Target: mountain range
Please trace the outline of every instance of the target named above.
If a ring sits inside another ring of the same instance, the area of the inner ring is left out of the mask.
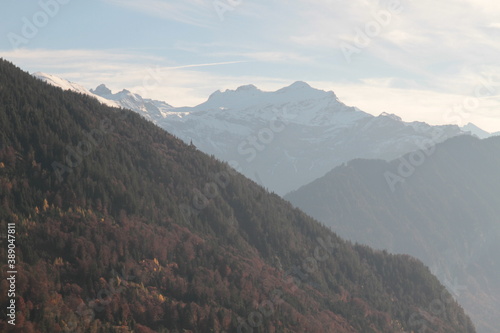
[[[303,82],[297,82],[274,92],[262,91],[252,85],[242,86],[234,90],[216,91],[203,103],[194,107],[174,107],[164,102],[145,99],[127,90],[113,94],[104,84],[85,93],[137,112],[187,143],[192,143],[202,151],[229,163],[244,175],[280,195],[284,195],[322,176],[335,167],[356,158],[379,158],[390,160],[426,145],[438,143],[457,135],[479,133],[480,129],[470,126],[464,129],[454,125],[432,126],[422,122],[404,122],[398,116],[385,113],[375,116],[366,113],[355,107],[348,106],[341,102],[334,93],[315,89]],[[46,78],[46,74],[36,72],[35,76],[50,83],[55,81]],[[59,85],[63,89],[71,84]]]
[[[20,332],[319,332],[475,332],[472,323],[446,289],[421,262],[405,255],[394,255],[345,241],[276,195],[268,192],[230,167],[188,145],[131,111],[107,106],[83,94],[59,89],[43,83],[4,60],[0,60],[0,219],[3,229],[15,224],[15,296],[9,300],[6,265],[0,272],[1,331]],[[15,328],[6,321],[6,308],[15,302]],[[7,246],[1,246],[0,257],[7,258]]]
[[[336,168],[323,177],[287,195],[286,199],[342,236],[350,240],[392,252],[409,254],[420,259],[429,266],[432,270],[457,298],[471,316],[479,332],[486,333],[498,333],[498,319],[500,315],[500,263],[497,255],[500,251],[500,136],[482,140],[469,136],[458,136],[429,149],[413,152],[392,161],[358,159]]]

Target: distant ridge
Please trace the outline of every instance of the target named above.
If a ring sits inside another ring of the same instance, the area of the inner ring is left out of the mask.
[[[296,206],[350,240],[396,253],[406,253],[423,260],[458,299],[471,316],[480,333],[498,333],[498,318],[500,314],[500,265],[497,255],[500,251],[500,136],[481,140],[472,136],[464,135],[447,140],[426,153],[420,151],[412,152],[390,162],[378,160],[354,160],[333,170],[326,175],[284,197]]]

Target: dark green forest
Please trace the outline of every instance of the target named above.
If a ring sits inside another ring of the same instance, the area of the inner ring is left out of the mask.
[[[131,111],[107,107],[86,96],[52,87],[34,78],[5,60],[0,60],[0,225],[3,235],[8,223],[14,223],[16,231],[16,327],[7,324],[7,241],[1,242],[0,327],[1,332],[361,332],[475,332],[470,320],[448,292],[421,262],[408,256],[394,255],[347,242],[276,195],[271,194],[221,162],[182,142]]]

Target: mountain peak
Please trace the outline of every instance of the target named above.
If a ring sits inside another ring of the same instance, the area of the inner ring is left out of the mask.
[[[398,121],[402,122],[402,118],[394,114],[389,113],[385,112],[383,112],[378,116],[381,117],[387,117],[392,119]]]
[[[286,88],[293,89],[297,89],[312,88],[309,84],[303,81],[296,81]]]
[[[211,94],[208,99],[204,104],[210,104],[222,106],[222,104],[230,102],[232,105],[233,103],[237,104],[242,101],[248,99],[254,99],[257,95],[262,94],[266,94],[252,84],[248,84],[239,87],[235,90],[230,89],[226,89],[225,91],[218,90]]]
[[[493,135],[474,124],[470,122],[468,124],[460,128],[462,129],[462,130],[478,137],[481,139],[487,138]]]
[[[297,81],[286,87],[280,89],[276,92],[282,93],[291,91],[306,90],[318,90],[314,88],[313,88],[308,84],[305,82],[301,81]]]
[[[236,90],[237,92],[248,91],[257,91],[259,90],[256,86],[252,84],[247,84],[249,85],[244,85],[237,88]],[[226,91],[228,91],[227,89]]]
[[[126,93],[130,93],[130,90],[126,89],[122,89],[122,91],[120,92]]]
[[[326,108],[332,110],[332,108],[339,109],[341,104],[335,94],[331,91],[322,90],[311,87],[308,83],[301,81],[296,81],[290,85],[275,91],[264,91],[251,84],[241,86],[234,90],[230,89],[223,90],[218,90],[211,94],[207,101],[197,106],[191,111],[200,110],[211,110],[218,109],[222,110],[233,109],[247,109],[250,107],[267,108],[271,105],[277,108],[287,105],[308,105],[308,108],[313,111],[308,113],[309,121],[316,117],[320,111]]]
[[[101,85],[97,86],[95,90],[90,89],[92,90],[89,91],[100,96],[107,95],[112,95],[112,91],[104,84],[99,84]]]
[[[47,77],[52,75],[39,71],[31,74],[33,75],[33,76],[38,78],[43,77]]]
[[[314,88],[307,83],[303,81],[297,81],[286,87],[280,89],[275,92],[281,94],[292,94],[295,96],[301,96],[311,98],[317,98],[332,97],[338,99],[333,91],[326,91],[319,89]]]
[[[478,130],[482,130],[482,129],[473,123],[470,122],[468,123],[464,126],[461,128],[473,129]]]

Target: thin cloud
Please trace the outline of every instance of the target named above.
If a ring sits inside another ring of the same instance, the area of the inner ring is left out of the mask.
[[[140,11],[148,15],[162,18],[200,27],[210,27],[214,25],[216,17],[216,14],[211,1],[193,0],[173,1],[151,0],[136,1],[134,0],[105,0],[112,4]]]
[[[167,67],[164,69],[171,69],[169,70],[176,69],[194,68],[197,67],[207,67],[224,65],[235,64],[243,63],[247,63],[249,61],[228,61],[226,62],[217,62],[213,63],[197,64],[186,65],[171,67]]]
[[[164,58],[150,54],[138,53],[120,49],[96,50],[74,49],[61,50],[41,49],[14,49],[16,50],[0,51],[0,55],[8,59],[23,61],[35,61],[43,65],[53,64],[56,65],[61,63],[61,62],[75,65],[81,61],[105,60],[122,61],[138,61],[143,62],[147,61],[152,62],[156,62],[164,60]]]
[[[124,50],[120,50],[116,56],[117,50],[106,51],[80,50],[30,50],[26,49],[6,52],[1,52],[0,56],[31,72],[40,71],[50,73],[80,84],[87,88],[93,88],[102,83],[107,85],[116,91],[124,89],[144,93],[143,97],[163,100],[174,105],[195,105],[204,101],[214,91],[222,87],[229,87],[231,82],[242,82],[242,85],[252,81],[243,81],[239,78],[221,75],[207,71],[201,71],[202,68],[213,68],[247,63],[247,60],[239,60],[190,64],[172,66],[164,64],[171,62],[164,58],[135,53],[137,52],[128,53]],[[148,87],[144,90],[144,82],[148,82]]]
[[[216,52],[208,54],[214,57],[238,57],[250,59],[254,61],[269,63],[296,63],[294,64],[303,63],[301,64],[310,63],[308,64],[314,63],[315,57],[305,56],[295,52],[266,51],[234,51],[230,52]]]
[[[339,85],[346,95],[359,99],[352,105],[364,106],[368,100],[374,113],[390,101],[399,106],[396,113],[403,117],[420,115],[420,120],[429,121],[440,117],[446,107],[441,101],[461,100],[472,93],[485,73],[499,73],[500,40],[495,38],[499,28],[500,4],[487,0],[444,0],[437,2],[429,0],[400,0],[402,11],[391,16],[391,21],[370,38],[369,44],[354,55],[352,63],[347,63],[339,47],[341,42],[355,43],[357,33],[365,31],[367,24],[376,22],[376,14],[387,9],[392,0],[354,0],[346,2],[327,0],[301,1],[297,0],[243,1],[232,11],[226,12],[226,20],[221,23],[211,0],[146,0],[141,2],[129,0],[103,0],[116,7],[133,10],[142,33],[151,33],[159,42],[149,48],[141,42],[128,48],[130,41],[113,40],[116,50],[68,50],[64,51],[36,50],[16,50],[3,56],[28,70],[43,70],[51,73],[68,75],[76,81],[89,85],[105,82],[117,89],[139,87],[148,68],[156,68],[165,74],[165,82],[151,93],[150,97],[161,99],[165,92],[177,92],[162,99],[173,104],[196,104],[215,90],[251,83],[264,88],[280,88],[294,79],[312,82],[329,82],[332,88]],[[497,99],[490,96],[477,113],[493,115],[498,110]],[[164,19],[164,25],[155,25],[155,31],[148,31],[148,23],[152,16]],[[419,106],[423,110],[417,114],[416,107],[402,107],[405,98],[409,99],[406,104]],[[256,70],[265,71],[267,77],[253,77]],[[177,39],[171,29],[183,30]],[[386,100],[383,88],[393,97]]]

